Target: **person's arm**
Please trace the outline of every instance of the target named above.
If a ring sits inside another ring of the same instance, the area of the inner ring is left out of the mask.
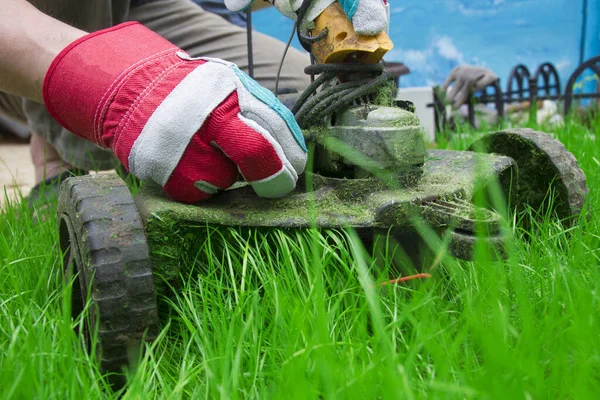
[[[260,197],[281,197],[293,189],[306,164],[307,150],[302,133],[290,110],[284,107],[271,92],[261,87],[234,64],[212,58],[194,58],[181,49],[137,22],[128,22],[88,34],[61,23],[39,12],[23,0],[4,0],[0,15],[0,90],[43,102],[51,116],[67,130],[104,148],[111,149],[127,170],[140,179],[152,181],[162,186],[167,194],[177,201],[195,203],[233,185],[240,172]]]
[[[86,34],[85,32],[70,26],[44,14],[24,0],[3,0],[0,9],[0,91],[32,99],[42,103],[42,87],[45,74],[55,57],[68,45]]]

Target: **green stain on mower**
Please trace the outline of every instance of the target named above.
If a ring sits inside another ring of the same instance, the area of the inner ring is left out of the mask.
[[[300,177],[297,189],[282,199],[262,199],[257,197],[250,186],[242,183],[197,205],[184,205],[168,199],[159,187],[146,183],[136,195],[136,203],[145,226],[156,272],[169,280],[176,277],[190,260],[186,261],[204,241],[208,232],[216,227],[236,227],[292,229],[313,227],[334,228],[408,229],[417,217],[439,230],[460,226],[467,230],[475,227],[471,221],[475,215],[484,215],[480,219],[492,225],[497,224],[498,217],[494,212],[481,213],[468,203],[479,186],[495,181],[497,177],[514,167],[513,159],[505,156],[456,151],[426,150],[423,138],[423,131],[415,114],[401,108],[362,105],[351,108],[337,117],[335,126],[313,128],[304,132],[308,140],[314,144],[314,170]],[[468,258],[468,250],[457,255]],[[307,181],[312,187],[307,190]]]
[[[494,211],[483,207],[490,204],[478,201],[492,193],[505,209],[507,200],[512,205],[516,204],[515,195],[526,195],[519,190],[517,163],[512,157],[470,151],[426,150],[418,118],[414,113],[400,108],[360,104],[336,116],[335,124],[306,130],[304,134],[313,145],[314,168],[300,177],[297,188],[282,199],[259,199],[248,184],[240,183],[208,200],[193,206],[176,203],[165,196],[161,188],[146,183],[135,197],[138,210],[144,223],[156,272],[167,279],[176,277],[190,260],[186,261],[204,241],[210,231],[222,227],[298,229],[313,227],[324,228],[366,228],[376,230],[414,230],[416,221],[424,222],[441,235],[451,235],[450,250],[457,257],[470,259],[476,240],[482,240],[492,247],[498,248],[502,241],[499,225],[502,218]],[[513,133],[509,131],[488,135],[503,154],[510,154],[511,147],[519,147],[520,134],[526,146],[515,157],[524,158],[523,165],[530,169],[519,179],[530,190],[534,168],[526,159],[532,158],[539,166],[554,162],[556,157],[546,156],[545,147],[552,153],[559,144],[544,133],[524,131]],[[544,187],[538,185],[535,191],[545,194]]]

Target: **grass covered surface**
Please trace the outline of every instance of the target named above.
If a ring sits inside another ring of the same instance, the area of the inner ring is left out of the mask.
[[[96,367],[94,352],[82,346],[81,321],[70,319],[70,287],[64,283],[54,212],[50,208],[44,221],[34,220],[24,204],[8,204],[0,213],[0,398],[303,398],[526,398],[596,398],[600,389],[600,156],[595,134],[600,128],[598,119],[586,128],[574,120],[552,131],[578,159],[587,176],[591,217],[568,229],[549,219],[540,222],[531,237],[514,227],[508,260],[498,262],[483,257],[471,263],[443,255],[429,272],[432,278],[381,286],[389,277],[383,262],[369,262],[354,232],[279,231],[249,234],[211,230],[208,241],[199,244],[189,259],[208,259],[202,269],[189,269],[175,295],[159,297],[161,333],[132,371],[128,387],[117,393],[111,392]],[[466,149],[477,133],[464,132],[440,147]],[[212,254],[212,243],[222,243],[224,236],[229,241],[223,252]]]

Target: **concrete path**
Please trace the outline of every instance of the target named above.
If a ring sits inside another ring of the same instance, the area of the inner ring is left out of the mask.
[[[28,195],[30,191],[35,185],[35,174],[29,151],[29,144],[23,139],[8,137],[0,132],[0,213],[7,198],[12,201],[19,200],[19,192],[23,198]],[[114,173],[114,170],[98,172],[100,173]],[[92,171],[90,174],[97,173]]]
[[[6,201],[5,192],[10,200],[18,198],[18,191],[25,197],[34,185],[34,169],[30,159],[29,148],[28,144],[12,140],[0,140],[0,208]]]

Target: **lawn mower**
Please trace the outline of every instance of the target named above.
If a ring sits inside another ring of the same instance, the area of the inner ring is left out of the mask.
[[[68,279],[74,279],[72,303],[73,316],[79,315],[90,300],[87,319],[91,330],[96,328],[102,371],[120,372],[129,362],[131,348],[139,348],[143,340],[154,340],[158,331],[157,295],[170,290],[163,283],[178,279],[182,266],[180,256],[189,251],[175,231],[198,236],[208,227],[245,227],[255,229],[354,228],[368,241],[374,235],[382,232],[392,235],[418,260],[415,250],[422,241],[416,226],[423,223],[446,239],[449,252],[460,259],[471,259],[477,246],[482,245],[502,256],[505,236],[502,226],[503,214],[493,201],[486,207],[474,201],[482,193],[491,193],[511,209],[538,208],[551,205],[555,214],[569,224],[582,209],[587,191],[585,178],[574,157],[561,143],[545,133],[526,129],[512,129],[489,134],[476,141],[468,151],[427,150],[424,140],[424,131],[410,103],[394,101],[394,91],[388,91],[390,80],[379,61],[392,43],[384,32],[376,37],[357,37],[338,4],[334,4],[320,15],[310,37],[298,32],[301,43],[309,49],[315,61],[304,70],[316,78],[305,92],[282,95],[281,101],[292,109],[309,145],[310,166],[292,193],[281,199],[260,199],[243,181],[197,205],[185,205],[170,200],[158,186],[145,182],[134,197],[124,181],[117,174],[100,174],[70,178],[61,185],[58,204],[58,230]],[[553,193],[552,202],[547,202],[549,190]]]

